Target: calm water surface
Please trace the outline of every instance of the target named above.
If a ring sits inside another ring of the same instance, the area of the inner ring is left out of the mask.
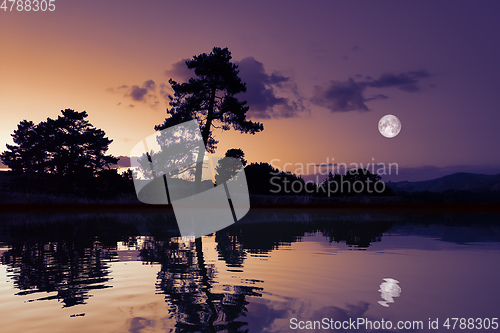
[[[0,332],[181,332],[185,331],[228,332],[284,332],[312,321],[345,321],[362,319],[373,322],[390,321],[395,325],[400,321],[423,322],[424,328],[415,327],[404,330],[360,326],[350,332],[383,331],[476,332],[500,332],[500,328],[487,330],[445,330],[442,325],[447,318],[500,318],[500,221],[494,216],[397,217],[393,216],[337,216],[325,214],[254,214],[229,228],[196,241],[177,237],[170,216],[0,216]],[[388,293],[381,293],[381,285],[387,277],[399,281],[388,285]],[[440,330],[428,329],[429,319],[439,321]]]

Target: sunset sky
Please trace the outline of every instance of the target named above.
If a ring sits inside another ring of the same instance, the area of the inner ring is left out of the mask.
[[[104,130],[113,141],[108,152],[117,155],[129,155],[131,149],[138,141],[154,132],[154,126],[165,120],[170,76],[180,81],[187,77],[184,60],[211,50],[214,46],[228,47],[240,69],[240,76],[247,84],[247,93],[240,98],[248,100],[250,119],[264,122],[264,132],[249,136],[235,132],[215,133],[220,142],[218,153],[223,154],[229,148],[242,147],[249,162],[268,162],[279,159],[274,165],[281,166],[285,163],[398,163],[403,174],[398,179],[425,179],[450,171],[500,173],[500,157],[497,146],[500,141],[500,104],[498,78],[500,74],[500,1],[270,1],[224,2],[220,1],[56,0],[55,12],[12,12],[0,10],[0,112],[0,145],[3,150],[17,124],[24,119],[40,122],[48,117],[56,118],[62,109],[86,110],[93,125]],[[394,114],[402,121],[402,132],[394,138],[388,140],[378,132],[377,122],[384,114]]]

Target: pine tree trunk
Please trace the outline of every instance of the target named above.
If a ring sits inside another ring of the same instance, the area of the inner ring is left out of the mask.
[[[212,124],[214,109],[216,88],[215,84],[212,90],[211,95],[206,122],[206,125],[202,133],[202,137],[205,147],[200,147],[200,150],[198,154],[197,163],[195,174],[195,184],[197,192],[201,190],[202,173],[205,150],[204,148],[207,146],[208,140],[210,133],[210,129]]]

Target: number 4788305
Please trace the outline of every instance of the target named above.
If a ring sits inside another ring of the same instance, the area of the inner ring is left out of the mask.
[[[35,11],[33,12],[41,11],[45,12],[46,11],[55,11],[55,0],[0,0],[2,3],[0,6],[0,10],[7,11]]]

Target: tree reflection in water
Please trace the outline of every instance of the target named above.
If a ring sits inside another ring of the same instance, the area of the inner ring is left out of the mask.
[[[58,299],[65,307],[86,303],[91,294],[91,290],[111,287],[108,261],[117,259],[117,244],[137,246],[138,236],[143,240],[140,252],[141,261],[162,264],[157,276],[156,291],[165,295],[169,308],[170,319],[175,320],[177,331],[192,331],[213,332],[222,331],[241,332],[249,329],[246,320],[247,306],[253,297],[260,297],[263,289],[246,283],[219,285],[215,265],[205,259],[201,238],[186,241],[172,233],[171,215],[167,215],[137,218],[117,216],[75,218],[63,217],[59,220],[35,222],[30,218],[23,222],[18,220],[10,224],[3,221],[1,225],[8,225],[7,229],[0,230],[0,242],[6,243],[10,249],[2,253],[1,263],[6,265],[19,295],[37,295],[36,300]],[[272,214],[254,215],[215,234],[215,247],[219,258],[227,267],[245,271],[245,262],[250,254],[271,252],[286,244],[297,242],[308,234],[321,234],[331,242],[344,242],[350,246],[362,248],[381,240],[382,234],[391,228],[393,222],[385,222],[347,218],[336,218],[327,215],[293,214],[278,216]],[[42,292],[51,293],[45,297],[38,296]],[[258,283],[265,283],[256,276]]]
[[[8,237],[9,250],[2,253],[1,264],[8,266],[7,271],[13,281],[16,288],[20,290],[16,295],[34,295],[36,300],[58,300],[66,307],[85,303],[88,298],[92,296],[89,292],[95,289],[109,288],[109,261],[116,260],[116,243],[121,239],[126,238],[126,234],[133,230],[129,228],[124,228],[122,224],[98,218],[68,222],[32,223],[16,223],[10,226],[8,232],[2,232],[2,238]],[[39,297],[41,292],[49,293],[48,297]]]
[[[42,292],[57,293],[53,295],[36,299],[38,300],[58,299],[63,303],[63,308],[79,304],[84,304],[86,299],[90,297],[89,290],[111,287],[104,284],[108,280],[109,268],[103,260],[108,255],[100,243],[95,241],[83,248],[79,248],[70,242],[60,241],[46,243],[24,244],[15,244],[12,249],[3,254],[1,263],[10,266],[9,272],[13,274],[14,286],[22,291],[17,295],[24,295]]]
[[[171,304],[170,310],[171,318],[175,318],[177,331],[217,332],[222,331],[240,332],[248,330],[248,323],[244,321],[249,296],[261,296],[262,288],[245,285],[226,285],[214,292],[217,275],[214,265],[205,261],[201,237],[194,240],[187,240],[177,237],[161,240],[153,237],[146,240],[140,254],[143,261],[161,263],[162,267],[157,277],[157,292],[166,294],[165,301]],[[284,222],[280,220],[257,225],[250,223],[237,224],[215,233],[216,251],[228,268],[238,267],[243,268],[247,253],[266,253],[277,249],[284,244],[300,241],[303,236],[314,233],[321,233],[332,242],[345,242],[349,245],[362,248],[380,240],[384,232],[390,229],[392,222],[337,221],[333,222],[329,219],[311,217],[311,215],[295,215],[297,221]]]
[[[186,241],[179,237],[175,237],[165,241],[153,241],[144,244],[141,256],[144,261],[161,263],[162,267],[158,274],[157,287],[158,292],[166,294],[165,300],[171,304],[169,311],[171,315],[176,321],[177,331],[191,331],[214,332],[225,330],[235,332],[246,331],[247,322],[241,320],[241,315],[246,312],[247,296],[260,296],[259,292],[262,288],[239,285],[228,285],[223,287],[224,292],[213,292],[213,286],[216,275],[214,265],[206,263],[202,249],[202,242],[201,238]]]

